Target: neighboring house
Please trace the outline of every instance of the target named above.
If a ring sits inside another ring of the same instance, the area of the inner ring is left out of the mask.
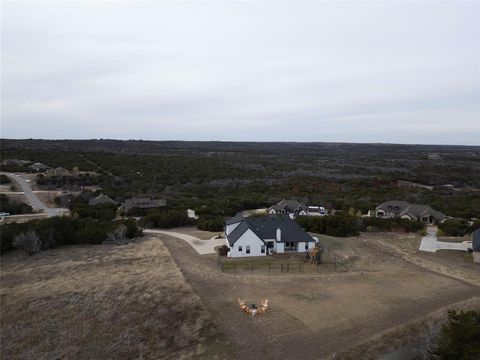
[[[272,215],[288,215],[292,218],[295,218],[297,216],[304,216],[308,215],[308,207],[302,203],[296,200],[287,200],[283,199],[278,203],[268,208],[268,213]]]
[[[226,244],[228,248],[228,257],[239,257],[262,256],[273,253],[300,252],[308,251],[315,247],[316,240],[306,232],[294,221],[288,216],[270,215],[266,217],[251,217],[245,218],[240,215],[236,216],[226,221],[225,232]]]
[[[42,163],[37,162],[33,164],[28,167],[33,170],[39,172],[43,172],[50,168],[46,165]]]
[[[375,208],[375,216],[381,218],[389,218],[398,217],[413,220],[419,220],[426,224],[432,224],[439,223],[446,219],[446,215],[438,211],[434,210],[429,206],[425,205],[412,204],[402,201],[393,200],[385,202]]]
[[[67,169],[60,167],[56,167],[58,168],[50,168],[46,170],[46,174],[50,176],[55,175],[69,175],[70,173]]]
[[[88,205],[93,206],[101,204],[106,204],[108,203],[116,205],[117,203],[116,201],[112,199],[108,196],[101,193],[101,194],[95,197],[89,199]]]
[[[12,159],[4,159],[0,164],[3,165],[10,165],[23,166],[28,163],[30,162],[26,160]]]
[[[480,229],[476,229],[472,234],[472,243],[473,257],[473,261],[479,263],[480,263]]]
[[[166,205],[166,200],[162,199],[158,199],[156,200],[152,199],[149,197],[140,197],[138,198],[134,198],[126,199],[124,204],[124,208],[125,212],[129,211],[133,208],[138,208],[145,209],[156,208],[161,207]]]

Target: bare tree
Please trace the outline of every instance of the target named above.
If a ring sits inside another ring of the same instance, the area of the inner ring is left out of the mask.
[[[28,232],[17,235],[14,240],[13,245],[15,248],[22,249],[29,255],[32,255],[39,252],[42,247],[42,243],[40,239],[33,230],[28,231]]]
[[[128,244],[129,240],[127,236],[126,237],[127,227],[123,224],[118,227],[112,232],[107,234],[107,237],[103,244],[125,245]]]

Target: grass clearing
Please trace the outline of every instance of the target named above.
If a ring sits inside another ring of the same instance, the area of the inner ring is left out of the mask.
[[[158,240],[141,240],[136,243],[118,247],[105,245],[64,247],[43,252],[30,258],[16,251],[1,258],[1,314],[2,324],[0,332],[3,358],[37,359],[42,358],[125,359],[140,358],[209,358],[213,347],[217,356],[226,357],[227,345],[212,322],[210,315],[200,298],[194,293],[162,242]]]

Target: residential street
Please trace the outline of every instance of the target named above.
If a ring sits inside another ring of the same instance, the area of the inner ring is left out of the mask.
[[[49,208],[44,204],[43,204],[32,190],[30,185],[22,176],[10,173],[4,172],[0,172],[2,174],[7,176],[19,184],[30,205],[36,210],[42,210],[49,217],[58,216],[68,212],[68,209],[58,208]]]
[[[428,226],[427,229],[427,236],[423,237],[419,248],[420,251],[433,252],[444,249],[445,250],[457,250],[466,251],[468,247],[472,245],[466,242],[458,243],[446,242],[442,242],[438,241],[436,236],[438,229],[436,226]]]

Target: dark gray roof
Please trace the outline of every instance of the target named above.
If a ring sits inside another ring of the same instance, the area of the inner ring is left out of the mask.
[[[401,212],[407,208],[411,204],[405,201],[391,200],[392,201],[387,201],[383,203],[376,207],[376,211],[381,210],[382,210],[386,212],[395,212],[395,209],[398,208],[397,212]]]
[[[90,198],[88,204],[92,206],[100,204],[110,203],[113,204],[117,204],[117,202],[112,199],[108,196],[101,193],[101,194],[93,198]]]
[[[228,225],[243,221],[244,219],[244,217],[240,214],[242,213],[237,213],[235,216],[225,221],[226,225]]]
[[[245,218],[227,237],[229,244],[233,245],[244,232],[250,229],[262,240],[271,239],[276,239],[276,232],[279,227],[281,231],[281,237],[280,242],[312,242],[316,241],[294,221],[287,216],[270,215],[266,217],[253,217]]]
[[[275,211],[279,211],[285,208],[286,207],[290,209],[292,211],[299,211],[303,209],[303,210],[308,211],[308,208],[302,203],[296,200],[288,200],[282,199],[280,202],[270,207],[270,209],[274,209]]]
[[[472,233],[472,247],[473,251],[478,252],[480,252],[480,228],[479,228]]]
[[[431,214],[435,219],[439,220],[443,220],[447,216],[442,213],[433,209],[429,205],[411,204],[405,201],[391,200],[393,201],[387,201],[376,207],[376,211],[382,210],[388,213],[395,213],[399,216],[405,215],[409,215],[412,217],[420,217],[427,213]]]
[[[125,199],[125,211],[129,211],[130,209],[135,207],[140,208],[154,208],[164,206],[166,205],[166,200],[162,199],[160,199],[154,200],[149,197],[141,197],[137,198]]]

